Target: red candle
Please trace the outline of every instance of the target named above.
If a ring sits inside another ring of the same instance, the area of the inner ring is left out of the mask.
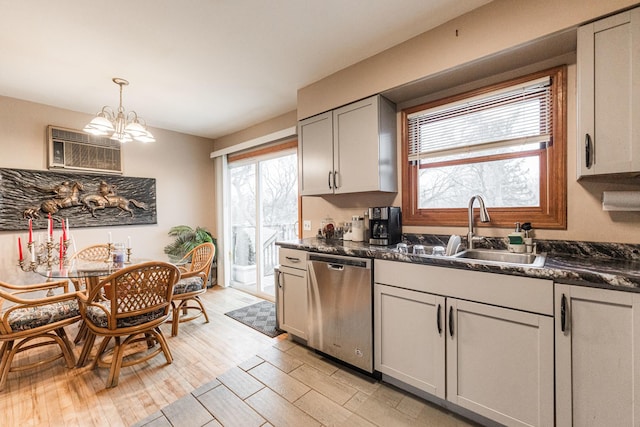
[[[29,222],[29,227],[28,242],[30,245],[33,241],[33,237],[32,224],[32,220],[30,217]]]
[[[19,257],[19,261],[23,262],[23,255],[21,242],[21,238],[19,237],[18,236],[18,241]]]
[[[62,235],[60,238],[60,248],[59,255],[60,263],[62,263],[64,250],[63,239]]]
[[[62,232],[62,236],[63,240],[67,240],[66,238],[67,236],[65,224],[65,222],[63,218],[61,221]]]
[[[49,239],[50,241],[53,235],[53,224],[51,214],[48,214],[48,233]]]

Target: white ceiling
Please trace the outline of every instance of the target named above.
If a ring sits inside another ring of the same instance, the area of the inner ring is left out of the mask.
[[[76,111],[94,114],[104,105],[118,106],[118,87],[110,79],[121,76],[131,82],[124,92],[125,110],[135,110],[151,126],[211,138],[217,138],[295,109],[298,89],[489,2],[485,0],[122,0],[100,1],[72,0],[0,0],[0,95],[36,102]]]

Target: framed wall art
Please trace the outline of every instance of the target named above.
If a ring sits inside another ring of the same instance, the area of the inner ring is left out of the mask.
[[[157,223],[156,204],[156,187],[154,178],[140,178],[109,175],[101,175],[0,168],[0,231],[11,230],[24,230],[28,228],[28,220],[32,219],[33,229],[46,229],[49,213],[56,222],[68,219],[72,227],[115,226]]]

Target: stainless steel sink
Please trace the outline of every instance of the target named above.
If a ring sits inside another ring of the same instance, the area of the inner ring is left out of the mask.
[[[546,259],[545,254],[519,253],[514,253],[503,250],[473,249],[469,249],[452,256],[455,258],[474,260],[480,262],[484,262],[493,264],[510,265],[524,265],[532,267],[543,267]]]

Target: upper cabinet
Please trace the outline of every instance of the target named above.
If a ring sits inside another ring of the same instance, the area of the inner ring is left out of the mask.
[[[300,121],[298,129],[299,143],[299,163],[301,190],[303,196],[379,191],[386,192],[397,192],[396,129],[396,112],[395,105],[380,95],[371,97],[313,117]]]
[[[596,175],[635,172],[640,172],[640,7],[583,26],[578,29],[577,66],[578,112],[578,149],[577,174],[578,178]]]

